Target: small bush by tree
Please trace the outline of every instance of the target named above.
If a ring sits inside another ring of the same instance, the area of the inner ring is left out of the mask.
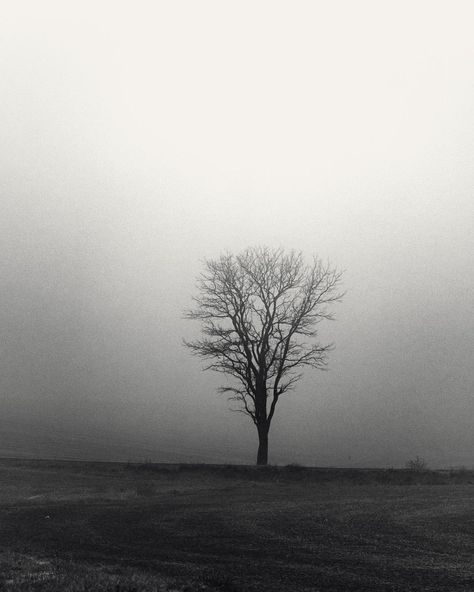
[[[408,460],[406,464],[406,468],[412,471],[416,472],[420,472],[427,471],[428,469],[428,464],[425,459],[417,455],[414,459],[412,459]]]

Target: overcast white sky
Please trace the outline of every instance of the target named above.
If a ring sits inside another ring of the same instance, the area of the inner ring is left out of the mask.
[[[297,1],[39,2],[18,0],[4,3],[0,26],[1,286],[0,396],[3,430],[68,431],[84,444],[76,455],[139,459],[145,449],[154,460],[254,462],[257,434],[245,417],[228,412],[228,403],[214,392],[220,377],[204,374],[180,343],[198,330],[181,316],[190,303],[201,259],[259,244],[292,248],[327,259],[345,271],[346,300],[337,307],[337,321],[321,329],[321,338],[336,342],[328,373],[308,371],[294,394],[281,402],[270,436],[270,461],[369,466],[400,466],[418,453],[434,465],[474,464],[474,238],[474,42],[472,1]],[[57,455],[68,454],[68,446],[58,446]],[[87,440],[99,442],[92,453]]]

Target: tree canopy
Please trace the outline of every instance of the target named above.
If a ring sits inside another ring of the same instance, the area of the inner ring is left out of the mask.
[[[255,246],[236,255],[225,254],[214,260],[205,260],[203,271],[198,280],[198,294],[194,299],[195,307],[186,314],[187,318],[201,321],[202,339],[185,343],[195,355],[210,362],[206,367],[234,378],[232,382],[219,389],[239,404],[239,410],[249,415],[257,427],[261,445],[263,436],[268,441],[268,431],[280,396],[292,389],[302,375],[301,369],[306,366],[320,369],[325,367],[331,344],[321,344],[316,341],[318,323],[333,316],[329,305],[341,299],[343,294],[339,290],[341,274],[315,256],[310,264],[306,263],[301,253]],[[259,461],[267,463],[267,453],[263,454]]]

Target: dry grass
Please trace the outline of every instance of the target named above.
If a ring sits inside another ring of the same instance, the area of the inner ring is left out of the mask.
[[[445,473],[398,471],[312,471],[298,467],[258,469],[239,467],[166,467],[79,463],[15,462],[0,462],[0,589],[12,591],[76,592],[90,590],[122,592],[181,591],[339,591],[466,591],[474,589],[474,568],[472,564],[474,520],[472,473],[468,471]]]

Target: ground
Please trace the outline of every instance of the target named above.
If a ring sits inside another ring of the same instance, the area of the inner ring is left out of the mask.
[[[349,592],[474,591],[474,478],[470,472],[350,471],[309,470],[298,467],[274,468],[150,465],[0,460],[0,591],[84,592],[93,590],[116,592],[183,591],[292,591]]]

